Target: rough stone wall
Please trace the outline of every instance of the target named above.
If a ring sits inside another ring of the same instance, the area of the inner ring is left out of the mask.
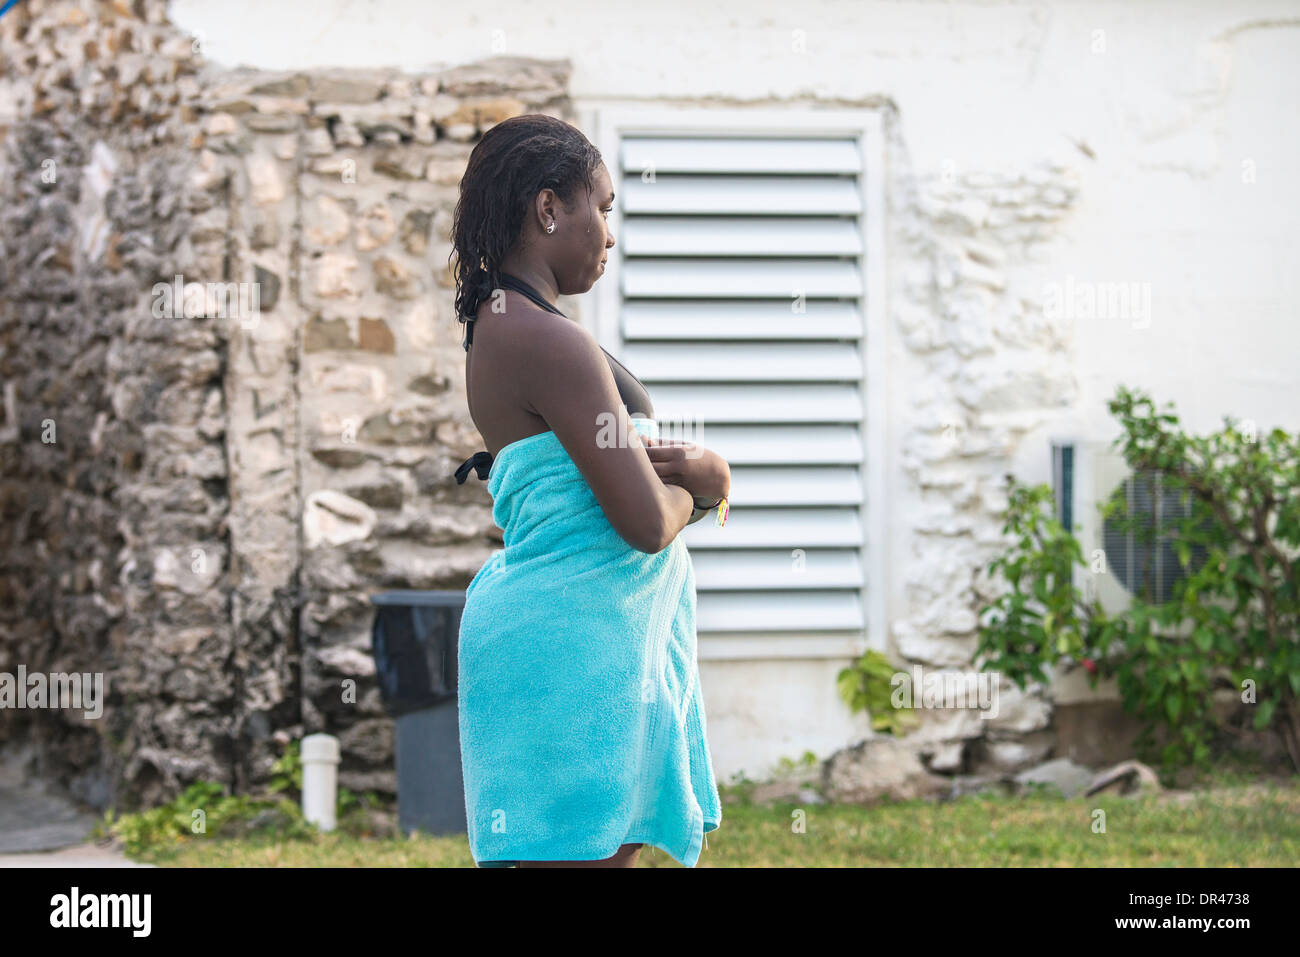
[[[0,671],[104,673],[108,702],[97,721],[70,710],[0,712],[0,734],[9,739],[25,724],[45,763],[41,770],[101,807],[119,784],[150,798],[179,775],[229,780],[233,683],[229,597],[215,583],[225,568],[226,463],[221,382],[226,347],[213,321],[155,319],[148,292],[162,275],[219,270],[222,255],[193,231],[205,201],[186,188],[190,106],[199,89],[190,44],[162,27],[159,5],[21,4],[0,20],[5,83],[15,94],[15,121],[5,136],[0,187],[0,256],[4,271],[1,373],[9,402],[0,486],[3,519]],[[196,547],[208,556],[204,574],[186,574]]]
[[[96,806],[155,804],[202,777],[242,791],[263,780],[289,737],[326,730],[343,741],[342,785],[393,791],[392,724],[382,710],[369,651],[370,593],[389,588],[463,588],[497,542],[485,489],[455,484],[450,472],[480,445],[467,418],[447,240],[458,181],[474,140],[493,123],[523,112],[566,114],[567,65],[501,58],[426,76],[345,72],[296,75],[219,71],[203,65],[196,43],[167,24],[163,0],[105,3],[28,0],[0,20],[5,57],[0,85],[12,114],[0,133],[0,239],[6,288],[0,298],[0,376],[9,399],[0,449],[0,672],[104,672],[107,702],[101,720],[54,709],[0,712],[0,743],[36,742],[42,776],[61,780]],[[258,284],[253,311],[222,298],[225,284]],[[183,296],[163,298],[177,276]]]
[[[935,673],[973,673],[978,610],[1004,587],[983,573],[989,561],[1005,548],[1000,513],[1007,505],[1005,478],[1021,440],[1035,428],[1060,416],[1077,401],[1070,325],[1044,320],[1042,263],[1046,245],[1058,240],[1080,192],[1079,171],[1059,163],[1014,170],[960,169],[950,162],[937,178],[913,178],[896,124],[890,124],[890,316],[906,350],[904,367],[896,373],[907,391],[895,404],[902,467],[908,483],[891,506],[906,515],[910,556],[900,570],[906,603],[891,621],[892,644],[902,662]],[[933,772],[1001,775],[1042,762],[1055,745],[1049,689],[1033,684],[1023,694],[1009,679],[1000,680],[998,717],[985,720],[973,709],[918,710],[922,725],[906,739]]]

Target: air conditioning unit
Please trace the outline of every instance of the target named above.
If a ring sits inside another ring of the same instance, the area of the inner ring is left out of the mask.
[[[1052,441],[1052,473],[1058,519],[1077,536],[1087,566],[1075,569],[1074,583],[1086,600],[1095,598],[1107,614],[1119,614],[1140,594],[1151,602],[1163,602],[1172,597],[1174,584],[1187,574],[1168,536],[1149,542],[1138,532],[1121,530],[1114,521],[1104,521],[1099,508],[1122,488],[1130,515],[1146,515],[1145,528],[1166,527],[1190,513],[1185,491],[1165,487],[1158,474],[1136,474],[1111,441]],[[1087,673],[1081,667],[1067,671],[1058,665],[1052,691],[1059,704],[1119,697],[1113,679],[1100,682],[1096,690],[1090,688]],[[1192,548],[1190,569],[1197,569],[1206,559],[1204,548]]]

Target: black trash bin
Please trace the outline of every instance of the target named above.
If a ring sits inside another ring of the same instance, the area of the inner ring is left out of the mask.
[[[457,645],[465,591],[402,591],[381,592],[370,597],[376,609],[372,630],[372,651],[385,710],[394,718],[399,827],[404,836],[418,829],[434,835],[466,834],[466,812],[460,753],[457,696]]]

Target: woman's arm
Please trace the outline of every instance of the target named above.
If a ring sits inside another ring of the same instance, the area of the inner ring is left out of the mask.
[[[589,332],[575,322],[538,311],[535,316],[522,317],[510,347],[520,396],[551,428],[589,484],[611,525],[626,542],[641,551],[655,553],[667,547],[688,522],[694,506],[690,489],[664,483],[656,473],[622,401],[605,355]]]
[[[730,495],[730,465],[716,453],[697,444],[676,440],[646,439],[647,452],[657,473],[665,483],[685,487],[692,492],[693,508],[686,524],[692,524],[700,520],[725,497]]]
[[[657,475],[667,484],[679,485],[688,489],[696,499],[703,499],[711,503],[730,494],[730,465],[717,453],[696,443],[672,439],[646,439],[648,455]]]

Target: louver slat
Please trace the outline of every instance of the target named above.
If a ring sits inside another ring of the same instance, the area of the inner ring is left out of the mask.
[[[783,301],[731,301],[675,299],[628,299],[623,306],[623,333],[626,341],[666,340],[684,342],[700,339],[725,340],[809,340],[820,339],[847,340],[860,338],[863,323],[861,315],[853,302],[807,299],[802,312],[794,313],[791,307],[792,297]]]
[[[659,175],[652,184],[637,177],[626,177],[617,189],[621,190],[624,215],[650,214],[661,215],[671,214],[757,216],[853,216],[860,208],[860,199],[853,181],[829,179],[798,181],[773,177],[681,177]]]
[[[741,502],[745,507],[760,507],[776,505],[803,506],[832,505],[857,505],[863,501],[863,489],[858,470],[855,466],[833,467],[822,466],[811,468],[788,467],[774,468],[750,467],[730,462],[733,490],[743,490]]]
[[[629,136],[623,140],[621,161],[623,169],[640,177],[643,171],[652,170],[657,173],[762,174],[788,174],[794,177],[834,175],[856,177],[861,169],[861,158],[856,143],[846,139],[730,137],[673,137]],[[780,187],[789,189],[797,180],[783,181]]]
[[[628,220],[625,227],[623,242],[624,256],[814,256],[856,256],[862,252],[861,234],[853,221],[846,219],[780,219],[769,217],[695,218],[671,216]]]
[[[864,540],[859,510],[855,508],[742,508],[738,504],[725,525],[726,535],[714,534],[719,530],[704,524],[690,525],[681,533],[688,547],[700,546],[723,549],[748,548],[783,548],[787,549],[858,546]]]
[[[831,588],[859,588],[862,582],[863,570],[858,552],[854,549],[830,549],[808,548],[793,552],[781,549],[763,550],[744,550],[728,553],[710,550],[692,551],[693,563],[698,590],[810,590]]]
[[[622,265],[622,293],[624,297],[766,298],[783,300],[787,308],[799,297],[810,298],[860,297],[863,292],[861,274],[855,262],[832,259],[744,259],[706,258],[643,259],[627,258]],[[791,310],[790,319],[795,321],[799,317]]]
[[[856,381],[863,373],[857,344],[819,342],[794,344],[762,343],[699,344],[686,347],[670,344],[646,344],[626,347],[624,360],[645,383],[706,381],[721,382],[771,382]]]
[[[685,420],[695,417],[711,424],[813,423],[817,422],[836,423],[860,421],[862,417],[862,396],[856,384],[787,383],[767,384],[760,379],[757,384],[710,384],[707,388],[694,384],[656,383],[653,397],[657,416],[672,420]]]
[[[864,626],[861,598],[853,591],[772,591],[760,593],[744,592],[715,592],[697,603],[697,631],[763,631],[786,630],[805,633],[826,630],[862,630]]]

